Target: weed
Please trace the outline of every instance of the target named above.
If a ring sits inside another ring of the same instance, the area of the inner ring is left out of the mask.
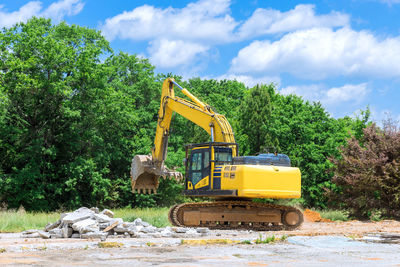
[[[373,210],[367,215],[369,215],[369,219],[373,221],[378,221],[382,220],[382,211],[378,210]]]
[[[273,234],[271,237],[267,237],[264,239],[263,239],[261,234],[259,234],[259,238],[255,240],[255,243],[258,244],[267,244],[273,242],[277,241],[276,240],[275,236]]]
[[[252,244],[250,240],[244,240],[239,243],[241,244]]]
[[[334,221],[348,221],[349,219],[349,213],[348,211],[338,210],[324,210],[322,211],[318,211],[320,214],[322,218],[328,219]]]
[[[4,248],[0,248],[0,253],[2,253],[6,252],[6,249]]]
[[[145,244],[149,247],[151,247],[155,246],[155,243],[152,242],[148,242]]]
[[[123,246],[123,244],[118,242],[99,242],[98,245],[100,248],[118,248]]]
[[[345,236],[353,240],[357,239],[362,237],[362,235],[352,234]]]
[[[280,239],[280,241],[286,241],[288,238],[288,236],[286,235],[282,235]]]

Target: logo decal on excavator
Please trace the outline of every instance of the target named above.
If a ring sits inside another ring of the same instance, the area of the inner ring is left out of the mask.
[[[206,176],[206,177],[202,179],[196,184],[194,188],[197,189],[204,187],[209,185],[209,176]]]

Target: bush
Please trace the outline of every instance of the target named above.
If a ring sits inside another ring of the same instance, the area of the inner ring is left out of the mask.
[[[324,210],[319,212],[322,218],[327,219],[334,221],[348,221],[349,219],[349,213],[348,211],[340,210]]]
[[[385,122],[382,129],[374,124],[372,124],[364,129],[364,134],[358,141],[354,136],[348,140],[347,146],[341,148],[341,159],[331,159],[336,166],[333,181],[337,185],[337,189],[331,192],[330,197],[337,203],[341,203],[347,208],[349,208],[354,215],[362,217],[375,219],[382,216],[395,217],[400,217],[400,213],[399,209],[400,203],[400,131],[391,120]]]

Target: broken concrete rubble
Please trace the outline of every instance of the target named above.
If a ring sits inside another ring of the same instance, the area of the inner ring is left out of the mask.
[[[89,218],[73,223],[72,226],[73,230],[78,231],[76,232],[80,232],[85,228],[90,227],[94,226],[92,227],[98,226],[98,222],[96,220]]]
[[[69,214],[68,214],[62,219],[63,223],[72,223],[72,224],[86,219],[91,218],[94,213],[92,210],[85,208],[81,208]]]
[[[114,214],[111,210],[105,209],[100,213],[103,214],[111,218],[115,217],[114,216]]]
[[[144,221],[140,217],[131,222],[124,222],[122,218],[113,218],[115,213],[106,209],[100,212],[98,208],[93,207],[89,209],[85,207],[83,207],[70,213],[62,213],[59,220],[53,223],[48,223],[43,230],[34,229],[25,231],[21,233],[22,237],[27,238],[41,238],[45,239],[52,238],[76,238],[89,239],[98,238],[103,241],[108,237],[156,238],[167,237],[179,238],[205,236],[209,233],[209,228],[196,228],[172,227],[158,228]]]

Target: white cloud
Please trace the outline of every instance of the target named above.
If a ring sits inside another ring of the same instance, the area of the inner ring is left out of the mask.
[[[36,15],[40,13],[41,7],[41,2],[36,1],[32,1],[30,2],[29,2],[23,6],[17,11],[11,12],[6,12],[4,9],[4,5],[0,5],[0,27],[9,27],[19,22],[28,20],[31,17]]]
[[[286,72],[301,78],[316,79],[323,79],[328,76],[332,77],[341,75],[346,76],[396,77],[400,76],[400,37],[388,38],[380,40],[370,33],[365,31],[358,32],[346,27],[336,30],[325,28],[316,28],[289,33],[279,40],[274,42],[267,41],[255,41],[246,47],[240,50],[237,56],[232,60],[231,67],[231,72],[238,73],[279,73]]]
[[[57,22],[61,20],[66,16],[76,15],[81,11],[84,5],[81,0],[60,0],[60,1],[53,3],[46,9],[42,11],[42,3],[39,1],[31,1],[24,5],[17,11],[12,12],[8,12],[4,9],[4,5],[0,5],[0,27],[10,27],[15,24],[19,22],[25,22],[33,16],[50,18]]]
[[[349,15],[333,11],[329,14],[323,15],[315,15],[315,5],[297,5],[294,9],[284,12],[272,9],[264,9],[260,8],[255,11],[250,18],[241,23],[230,16],[230,0],[201,0],[197,2],[190,3],[182,9],[170,7],[162,9],[147,5],[137,7],[131,11],[126,11],[113,17],[107,19],[101,29],[104,35],[110,40],[117,38],[135,40],[147,40],[161,38],[166,38],[170,39],[174,38],[186,40],[207,42],[208,44],[215,43],[228,43],[266,34],[270,34],[286,32],[301,29],[305,29],[317,26],[322,27],[334,27],[345,26],[349,24]]]
[[[297,95],[302,96],[304,99],[312,101],[319,101],[323,98],[323,94],[322,91],[325,90],[323,85],[313,84],[309,85],[298,85],[288,86],[283,88],[279,90],[281,94],[286,95],[294,94]]]
[[[84,3],[79,0],[62,0],[51,4],[41,15],[42,16],[50,18],[54,20],[55,21],[60,21],[66,16],[71,16],[80,13],[84,6]]]
[[[243,83],[248,87],[253,87],[257,85],[258,84],[269,84],[271,83],[280,84],[281,80],[278,76],[272,77],[266,76],[262,77],[258,77],[256,78],[251,76],[243,75],[226,74],[220,76],[215,79],[220,80],[235,80]]]
[[[390,6],[393,4],[397,4],[400,3],[400,0],[380,0],[380,2],[384,3]]]
[[[376,106],[370,106],[371,117],[370,117],[372,121],[377,122],[378,126],[383,127],[385,121],[391,120],[391,121],[399,127],[400,127],[400,114],[397,112],[393,112],[393,110],[385,109],[381,109]],[[356,112],[354,116],[356,117],[359,116],[359,112]]]
[[[244,22],[239,29],[238,34],[241,38],[241,39],[261,35],[278,33],[289,32],[301,29],[306,29],[316,27],[340,27],[349,25],[349,15],[333,11],[326,15],[315,15],[315,5],[297,5],[295,8],[286,12],[282,12],[278,10],[270,9],[264,9],[260,8],[256,10],[248,20]]]
[[[176,49],[168,49],[164,46],[153,44],[166,43],[159,40],[177,40],[176,42],[190,43],[192,49],[188,50],[188,55],[183,58],[193,58],[194,54],[206,55],[202,48],[210,48],[217,44],[225,44],[243,40],[266,34],[285,32],[297,29],[309,28],[317,25],[331,27],[347,25],[349,21],[348,15],[336,12],[332,12],[325,15],[315,15],[314,5],[298,5],[293,9],[286,12],[270,9],[257,9],[251,17],[243,22],[237,21],[231,17],[230,0],[200,0],[190,3],[182,8],[169,7],[164,9],[149,5],[143,5],[106,19],[100,29],[106,38],[111,41],[117,38],[135,41],[146,41],[150,43],[148,50],[150,53],[149,58],[159,59],[155,62],[166,62],[161,58],[171,58],[175,55],[160,54],[169,51],[176,51]],[[162,66],[176,66],[170,62]],[[194,50],[200,52],[193,52],[194,44],[198,44]],[[157,52],[157,47],[165,49]]]
[[[111,40],[118,37],[122,39],[141,40],[147,40],[164,38],[173,39],[202,41],[209,43],[219,43],[231,40],[231,33],[237,24],[229,14],[229,10],[230,0],[202,0],[197,2],[191,3],[181,9],[169,7],[165,9],[161,9],[146,5],[140,6],[130,11],[124,11],[123,13],[107,19],[101,29],[104,35]]]
[[[157,40],[150,43],[150,47],[148,48],[150,55],[150,61],[157,66],[166,68],[180,66],[185,66],[193,64],[193,61],[195,61],[195,57],[206,52],[209,48],[205,46],[198,44],[189,42],[185,42],[180,40],[176,41],[172,41],[165,39]]]
[[[334,104],[338,103],[347,102],[353,102],[358,103],[362,101],[368,95],[369,91],[366,83],[362,83],[362,84],[353,85],[351,84],[347,84],[341,87],[332,88],[327,91],[326,92],[326,98],[325,102]]]
[[[352,105],[356,105],[360,103],[367,97],[370,92],[367,83],[363,83],[359,84],[346,84],[340,87],[330,88],[326,88],[326,86],[319,84],[308,85],[294,86],[288,86],[280,90],[280,93],[285,95],[294,94],[302,96],[305,99],[311,101],[319,101],[323,104],[327,106],[335,106],[346,103]]]

